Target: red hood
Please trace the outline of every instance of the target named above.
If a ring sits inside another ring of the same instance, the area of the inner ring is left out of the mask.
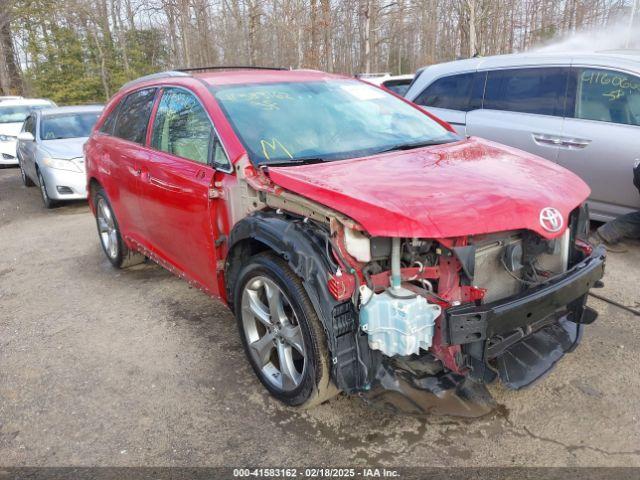
[[[460,142],[364,158],[301,166],[269,168],[269,177],[279,186],[345,214],[361,224],[368,233],[374,236],[437,238],[445,238],[521,229],[532,230],[547,238],[558,237],[565,229],[552,234],[544,230],[540,223],[540,211],[546,207],[556,208],[564,218],[566,227],[570,212],[587,199],[590,188],[574,174],[555,164],[521,151],[476,138]]]

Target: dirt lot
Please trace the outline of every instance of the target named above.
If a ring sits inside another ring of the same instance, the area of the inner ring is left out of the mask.
[[[395,416],[366,407],[359,399],[342,396],[311,411],[302,412],[283,407],[267,396],[244,358],[234,320],[227,309],[154,264],[128,271],[113,270],[101,252],[93,218],[83,202],[45,211],[36,188],[22,187],[17,169],[0,169],[0,461],[0,465],[219,466],[352,466],[555,465],[578,466],[595,465],[640,466],[640,318],[597,300],[590,302],[602,315],[588,330],[577,352],[567,356],[547,378],[525,391],[515,392],[491,388],[501,407],[496,413],[474,421],[443,417],[421,419]],[[640,244],[634,243],[626,253],[610,254],[605,289],[598,291],[629,306],[640,306]]]

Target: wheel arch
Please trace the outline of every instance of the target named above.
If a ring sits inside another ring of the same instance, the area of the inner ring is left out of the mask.
[[[351,356],[347,358],[344,341],[353,336],[338,331],[334,316],[337,307],[343,304],[332,297],[327,286],[329,275],[334,268],[327,254],[326,240],[320,226],[305,222],[300,218],[269,211],[255,212],[238,222],[233,228],[229,236],[229,248],[225,266],[226,293],[229,305],[233,311],[233,291],[239,274],[244,262],[254,254],[270,250],[285,260],[291,269],[302,281],[303,286],[324,328],[331,357],[331,375],[340,390],[352,390],[358,380],[357,366]],[[339,339],[337,333],[341,334]],[[352,352],[352,348],[347,349]]]
[[[258,253],[269,250],[275,253],[286,261],[290,267],[302,280],[308,294],[317,296],[318,287],[326,284],[331,266],[321,248],[320,240],[313,234],[313,230],[309,228],[300,220],[271,212],[255,212],[238,222],[233,228],[229,236],[229,248],[225,264],[226,291],[232,308],[231,295],[244,260]]]
[[[99,188],[102,188],[102,184],[93,176],[89,178],[88,185],[88,201],[90,209],[95,213],[95,208],[93,199],[94,199],[95,194]]]

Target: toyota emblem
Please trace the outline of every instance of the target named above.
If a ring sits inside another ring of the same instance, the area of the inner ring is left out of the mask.
[[[561,214],[557,209],[550,207],[546,207],[541,210],[539,218],[540,224],[545,230],[551,233],[555,233],[559,231],[563,228],[564,223],[563,218]]]

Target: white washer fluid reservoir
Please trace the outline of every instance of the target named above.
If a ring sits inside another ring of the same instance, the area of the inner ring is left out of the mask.
[[[435,326],[435,320],[441,313],[441,306],[429,303],[424,297],[417,295],[409,298],[394,296],[389,289],[377,295],[364,285],[361,289],[362,306],[360,310],[360,328],[368,334],[368,342],[371,349],[379,350],[387,356],[404,356],[414,354],[418,354],[420,349],[426,350],[431,347]]]

